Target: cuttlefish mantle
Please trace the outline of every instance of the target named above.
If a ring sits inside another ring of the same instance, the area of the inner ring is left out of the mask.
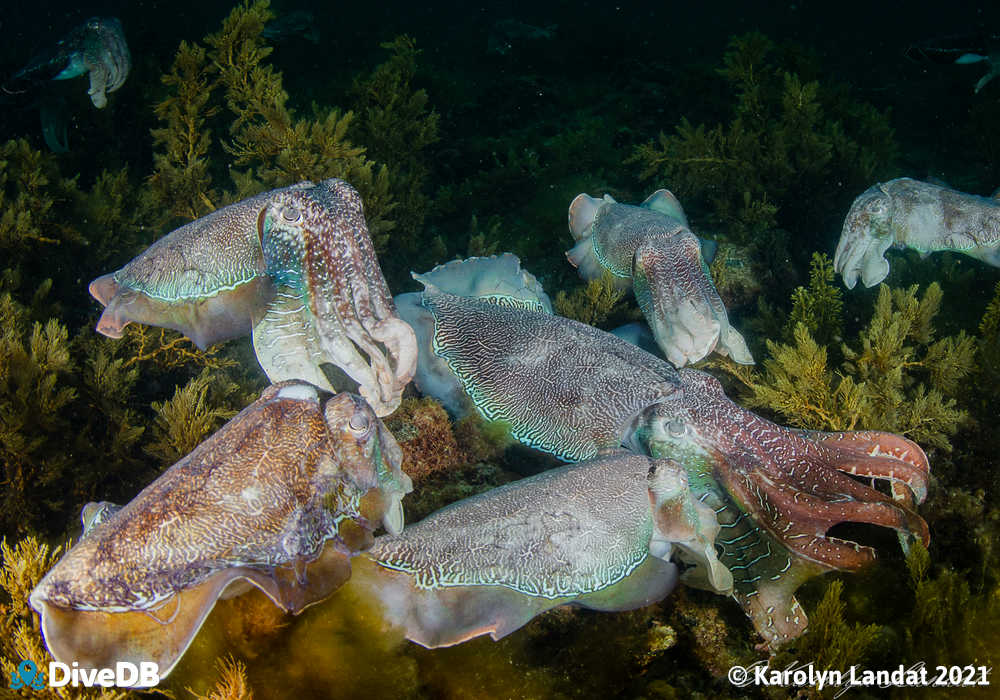
[[[105,502],[84,508],[84,535],[30,593],[30,605],[41,614],[45,644],[55,660],[93,668],[114,667],[118,661],[158,663],[160,676],[166,676],[185,652],[217,600],[250,584],[261,589],[275,604],[294,615],[328,596],[350,577],[352,557],[372,544],[374,530],[381,525],[395,533],[404,527],[400,499],[411,490],[410,480],[400,469],[402,451],[369,406],[359,397],[344,393],[325,399],[311,385],[292,381],[267,388],[260,398],[119,509]]]
[[[358,192],[344,180],[332,179],[316,184],[308,182],[266,192],[215,211],[172,232],[117,271],[92,281],[89,292],[106,307],[96,329],[109,337],[120,337],[125,324],[136,322],[176,329],[202,347],[252,332],[257,358],[272,383],[297,378],[333,392],[334,388],[320,366],[326,363],[338,366],[381,417],[398,407],[403,389],[416,369],[416,341],[411,328],[398,317],[373,249]]]
[[[683,468],[677,463],[622,452],[586,462],[556,469],[500,487],[450,505],[397,535],[383,535],[357,564],[352,587],[368,590],[382,603],[385,619],[403,629],[407,638],[428,648],[450,646],[487,633],[495,640],[513,632],[544,611],[567,604],[605,611],[629,610],[657,602],[671,591],[679,577],[672,556],[686,562],[725,591],[732,589],[732,578],[717,560],[712,543],[719,529],[712,510],[692,499]]]

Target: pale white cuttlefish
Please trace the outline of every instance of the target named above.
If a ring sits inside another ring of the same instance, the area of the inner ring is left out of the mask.
[[[714,351],[742,364],[753,364],[753,359],[741,334],[731,326],[725,306],[714,285],[702,249],[702,242],[691,232],[679,201],[668,190],[660,189],[638,206],[620,204],[607,194],[600,200],[580,193],[569,206],[569,228],[577,244],[566,255],[585,280],[599,279],[607,270],[614,277],[620,288],[633,290],[659,347],[667,358],[678,367],[698,361]]]

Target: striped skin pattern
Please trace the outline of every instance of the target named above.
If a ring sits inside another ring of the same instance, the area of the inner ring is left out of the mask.
[[[500,306],[486,301],[439,293],[424,293],[421,302],[434,318],[433,351],[445,361],[479,411],[487,420],[502,420],[510,425],[512,434],[524,444],[574,462],[594,457],[600,450],[617,448],[622,444],[630,419],[651,404],[672,397],[679,385],[675,368],[630,344],[584,324],[550,314]]]
[[[338,524],[347,517],[371,532],[382,523],[383,511],[363,512],[362,499],[370,490],[386,487],[395,491],[389,500],[399,500],[408,487],[408,480],[399,470],[399,460],[387,467],[399,482],[380,481],[378,473],[383,458],[400,459],[391,448],[383,449],[379,441],[394,441],[365,403],[344,393],[322,405],[311,388],[312,396],[304,399],[282,397],[283,385],[272,385],[257,400],[142,491],[130,503],[91,527],[84,538],[51,570],[32,594],[32,599],[78,609],[125,610],[154,608],[180,590],[196,585],[216,571],[233,567],[269,568],[316,559],[327,541],[339,539]],[[365,425],[361,434],[350,425]]]
[[[329,362],[341,368],[381,417],[398,407],[403,389],[412,377],[416,366],[416,340],[411,328],[398,317],[376,258],[357,191],[343,180],[331,179],[315,185],[309,182],[267,192],[215,211],[165,236],[118,271],[92,281],[89,292],[106,306],[96,330],[116,339],[130,321],[176,329],[202,347],[252,332],[258,360],[272,382],[300,379],[333,392],[333,388],[318,365]]]
[[[612,274],[622,289],[632,288],[660,348],[666,357],[678,367],[700,360],[714,350],[744,364],[752,364],[753,360],[741,335],[730,326],[726,309],[713,283],[697,237],[690,231],[680,204],[670,192],[660,189],[639,206],[620,204],[606,194],[600,201],[581,193],[569,206],[569,227],[577,243],[566,255],[584,279],[598,279],[606,270]]]
[[[646,481],[651,459],[629,454],[551,470],[483,493],[448,506],[395,536],[380,536],[366,555],[383,567],[408,573],[417,589],[483,585],[505,586],[526,595],[550,599],[585,594],[608,588],[628,576],[648,556],[652,527]]]
[[[295,614],[330,595],[351,576],[351,557],[372,545],[374,530],[382,524],[390,533],[402,530],[401,498],[412,489],[408,477],[400,471],[401,450],[374,412],[360,397],[341,393],[323,402],[313,386],[290,381],[269,387],[256,401],[151,484],[122,509],[100,503],[84,509],[85,534],[30,593],[30,605],[41,614],[46,647],[55,659],[88,667],[112,666],[118,661],[156,661],[164,677],[184,653],[218,599],[231,586],[257,585],[278,607]]]
[[[1000,266],[1000,201],[995,197],[990,198],[967,194],[936,185],[907,178],[898,178],[872,187],[857,197],[847,215],[834,257],[834,270],[841,274],[845,287],[852,289],[860,278],[865,287],[871,287],[885,279],[890,269],[885,254],[890,247],[914,249],[923,255],[940,251],[951,251],[961,253],[996,267]]]
[[[874,557],[872,549],[825,535],[834,524],[848,521],[895,528],[906,544],[912,539],[928,540],[927,524],[911,509],[925,497],[930,468],[919,446],[898,436],[881,432],[827,433],[792,430],[763,419],[731,402],[711,375],[688,369],[678,370],[614,336],[559,317],[501,308],[484,301],[425,291],[421,302],[434,318],[433,348],[460,382],[466,394],[487,418],[507,421],[515,438],[568,460],[582,460],[619,445],[660,458],[673,458],[685,466],[688,487],[700,505],[712,510],[719,530],[713,536],[719,559],[732,575],[732,592],[769,645],[776,646],[803,633],[808,621],[793,593],[807,579],[835,569],[855,570]],[[722,592],[727,586],[689,570],[684,583]],[[854,480],[851,476],[884,480],[890,487],[891,497]]]
[[[876,432],[832,433],[790,430],[752,414],[726,398],[717,380],[702,372],[686,369],[680,371],[684,401],[656,404],[640,419],[636,439],[656,457],[671,457],[685,463],[693,494],[716,511],[721,529],[716,541],[720,559],[734,575],[735,595],[769,645],[775,646],[802,633],[808,622],[793,593],[807,579],[830,570],[856,570],[874,559],[874,549],[825,534],[832,526],[844,522],[866,523],[896,529],[905,543],[914,540],[929,541],[927,525],[910,506],[924,498],[930,473],[926,457],[918,445],[893,434]],[[846,475],[883,479],[889,483],[895,499]]]
[[[99,277],[90,284],[90,293],[106,307],[97,325],[98,332],[113,338],[121,337],[124,326],[131,322],[167,327],[184,333],[202,348],[250,332],[256,319],[273,297],[273,285],[267,277],[258,231],[258,218],[265,203],[280,190],[266,192],[222,208],[181,227],[160,239],[118,271]],[[307,187],[312,183],[301,183],[285,189]]]
[[[399,405],[401,394],[415,372],[417,359],[416,338],[410,326],[399,318],[375,254],[364,217],[362,202],[356,190],[344,180],[331,179],[311,188],[276,192],[268,201],[260,215],[261,244],[269,278],[277,285],[279,298],[254,330],[255,348],[272,381],[313,373],[308,379],[329,386],[316,366],[321,362],[334,363],[359,385],[359,391],[381,417],[389,414]]]

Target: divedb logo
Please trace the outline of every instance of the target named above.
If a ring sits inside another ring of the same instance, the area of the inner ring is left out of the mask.
[[[48,679],[33,661],[24,660],[19,665],[9,684],[10,689],[32,688],[38,690],[46,686],[53,687],[135,687],[139,688],[156,686],[160,681],[158,664],[154,662],[141,662],[137,664],[129,662],[118,662],[114,668],[80,668],[77,662],[70,664],[59,662],[50,662],[48,666]]]

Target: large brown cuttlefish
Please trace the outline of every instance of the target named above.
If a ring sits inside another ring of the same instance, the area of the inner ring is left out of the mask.
[[[118,661],[159,663],[159,676],[165,676],[184,653],[218,599],[251,585],[258,587],[280,607],[295,614],[328,596],[351,576],[351,557],[371,546],[374,530],[382,524],[391,533],[404,527],[400,499],[412,489],[409,478],[400,470],[402,450],[362,398],[346,393],[324,399],[311,384],[288,382],[266,388],[261,397],[121,508],[104,504],[84,509],[85,533],[79,542],[51,569],[29,596],[32,607],[40,613],[46,646],[56,660],[89,668],[114,667]]]
[[[839,523],[867,523],[896,529],[905,546],[913,539],[928,542],[928,528],[913,507],[925,498],[930,467],[920,446],[900,436],[874,431],[827,433],[788,429],[758,416],[727,399],[718,381],[704,372],[675,367],[612,335],[538,309],[534,279],[519,269],[511,276],[510,259],[495,262],[505,281],[493,286],[512,290],[504,302],[453,295],[447,290],[463,288],[464,267],[474,264],[482,278],[487,261],[454,262],[417,277],[426,287],[423,293],[397,296],[400,313],[415,327],[421,347],[416,379],[419,388],[444,399],[452,410],[474,409],[487,419],[504,421],[518,441],[570,461],[586,460],[623,446],[659,458],[672,458],[684,465],[692,493],[715,512],[719,529],[714,541],[720,560],[732,573],[732,588],[726,591],[707,581],[702,586],[735,597],[770,647],[802,634],[808,622],[793,593],[806,579],[832,570],[854,570],[874,558],[874,550],[827,534]],[[887,482],[889,495],[851,477]]]
[[[308,182],[266,192],[225,207],[188,224],[163,237],[121,269],[92,281],[89,292],[106,307],[96,329],[109,337],[121,337],[123,327],[131,321],[179,330],[201,347],[252,332],[257,358],[272,383],[297,378],[332,391],[333,387],[320,365],[328,362],[342,370],[381,417],[398,407],[403,389],[412,377],[416,361],[415,339],[409,326],[398,318],[367,229],[361,200],[356,190],[344,180],[332,179],[316,184]]]

